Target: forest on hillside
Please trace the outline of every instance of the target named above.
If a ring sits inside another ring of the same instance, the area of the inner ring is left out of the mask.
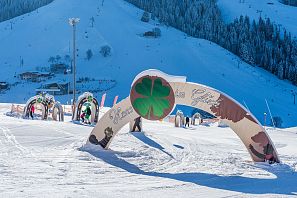
[[[279,0],[280,2],[286,4],[286,5],[297,6],[297,0]]]
[[[231,23],[227,24],[223,21],[220,10],[217,5],[215,0],[125,0],[150,13],[152,19],[158,18],[161,23],[178,29],[186,33],[191,36],[208,40],[216,43],[226,49],[239,56],[244,61],[254,66],[259,66],[276,75],[281,79],[287,79],[297,86],[297,43],[296,38],[292,38],[291,34],[273,22],[268,18],[264,19],[260,17],[258,21],[250,20],[248,16],[241,16]]]
[[[48,4],[52,2],[54,0],[1,0],[0,3],[0,22],[19,16],[23,14],[28,13],[38,8]]]

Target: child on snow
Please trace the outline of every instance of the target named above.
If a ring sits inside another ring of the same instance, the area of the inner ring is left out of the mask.
[[[34,119],[33,115],[35,111],[34,105],[32,105],[30,111],[30,116],[32,119],[33,120]]]
[[[85,112],[83,112],[80,117],[81,117],[83,123],[84,121],[85,123]]]

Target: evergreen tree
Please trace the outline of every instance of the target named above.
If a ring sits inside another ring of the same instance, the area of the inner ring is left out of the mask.
[[[28,13],[38,8],[48,4],[52,2],[54,0],[1,0],[0,3],[0,22],[3,21],[22,15],[26,13]]]
[[[88,61],[89,60],[93,57],[93,53],[91,49],[88,49],[86,53],[86,57]]]
[[[282,79],[288,79],[297,85],[297,45],[296,40],[292,39],[290,34],[286,31],[281,31],[279,27],[268,18],[263,19],[261,16],[257,21],[251,21],[248,16],[241,16],[229,24],[225,24],[222,19],[220,11],[215,0],[125,0],[150,13],[153,16],[158,18],[162,24],[169,25],[182,31],[191,36],[209,40],[216,43],[221,46],[237,55],[243,60],[250,64],[264,68]]]

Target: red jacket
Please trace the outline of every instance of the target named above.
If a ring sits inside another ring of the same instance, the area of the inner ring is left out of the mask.
[[[34,113],[35,111],[34,105],[32,105],[31,108],[31,112]]]

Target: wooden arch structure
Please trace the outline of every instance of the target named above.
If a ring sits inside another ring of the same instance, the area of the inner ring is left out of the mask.
[[[99,104],[97,100],[93,95],[93,94],[89,92],[86,92],[79,96],[78,100],[76,104],[76,107],[74,115],[73,120],[78,121],[82,118],[80,118],[82,112],[82,108],[84,104],[88,102],[89,103],[91,104],[91,121],[92,123],[96,123],[98,122],[99,112]]]
[[[264,161],[268,159],[274,162],[279,162],[279,158],[274,145],[267,133],[256,118],[243,106],[226,94],[207,86],[195,83],[186,82],[186,77],[181,77],[171,76],[157,70],[148,70],[141,73],[137,76],[132,84],[130,96],[118,103],[102,116],[88,138],[88,142],[102,147],[107,149],[115,136],[122,127],[139,116],[146,119],[153,120],[159,120],[169,115],[176,104],[189,106],[201,109],[213,115],[227,123],[230,127],[239,137],[247,149],[253,161],[260,162]]]
[[[23,116],[24,117],[29,117],[30,111],[31,111],[31,107],[36,104],[41,104],[42,109],[42,113],[41,118],[42,120],[46,120],[48,117],[50,107],[51,108],[55,101],[54,98],[54,96],[47,94],[43,95],[37,95],[32,97],[28,100],[24,109]]]

